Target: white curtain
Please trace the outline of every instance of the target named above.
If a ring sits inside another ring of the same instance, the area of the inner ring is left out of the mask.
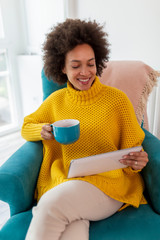
[[[153,134],[160,139],[160,78],[159,76],[158,81],[156,88],[155,86],[149,98],[147,109],[148,115],[149,127],[149,131]]]

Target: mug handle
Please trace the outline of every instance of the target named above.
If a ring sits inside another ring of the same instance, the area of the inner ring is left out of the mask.
[[[49,125],[52,127],[52,131],[51,131],[54,136],[54,133],[52,124]]]

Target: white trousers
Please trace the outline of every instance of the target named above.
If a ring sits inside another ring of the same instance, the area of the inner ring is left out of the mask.
[[[41,198],[37,206],[33,208],[33,218],[30,225],[26,238],[26,240],[89,240],[89,221],[95,221],[104,219],[114,214],[124,203],[114,200],[105,194],[95,186],[89,183],[83,181],[77,180],[72,180],[61,184],[45,193]]]

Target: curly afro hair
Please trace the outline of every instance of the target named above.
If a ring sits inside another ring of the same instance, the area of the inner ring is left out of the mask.
[[[65,58],[66,54],[78,45],[83,44],[87,44],[91,46],[95,54],[97,73],[98,76],[101,76],[103,69],[107,65],[105,64],[108,60],[110,51],[109,49],[109,45],[107,38],[108,34],[103,31],[103,26],[99,25],[96,21],[86,21],[78,19],[72,20],[74,19],[67,19],[64,23],[59,23],[56,27],[52,28],[50,33],[46,35],[46,40],[44,43],[43,48],[44,54],[43,58],[44,62],[44,68],[45,74],[48,79],[52,79],[54,82],[58,82],[60,84],[64,84],[67,80],[67,76],[62,71],[65,65]]]

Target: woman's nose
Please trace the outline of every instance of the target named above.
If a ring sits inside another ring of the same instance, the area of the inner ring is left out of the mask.
[[[89,72],[87,67],[82,67],[80,70],[80,74],[83,75],[87,75],[88,73]]]

